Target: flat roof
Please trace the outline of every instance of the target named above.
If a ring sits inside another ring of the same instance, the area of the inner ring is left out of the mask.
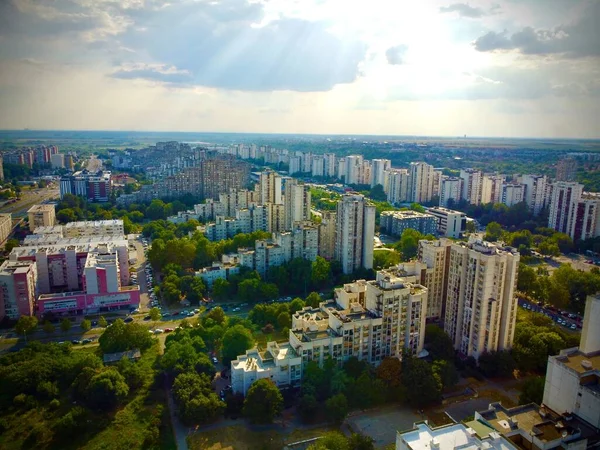
[[[400,433],[400,437],[408,446],[411,450],[429,450],[435,447],[440,450],[452,450],[456,449],[471,450],[477,450],[481,448],[504,450],[517,450],[518,447],[515,446],[509,441],[497,433],[490,433],[488,437],[484,438],[480,438],[475,431],[463,424],[454,424],[431,429],[427,423],[418,423],[413,430]]]
[[[53,204],[37,204],[35,205],[34,205],[27,211],[28,213],[33,212],[42,212],[47,210],[48,211],[52,210],[53,212],[55,209],[55,205]]]
[[[568,350],[560,353],[562,354],[553,357],[557,360],[557,361],[580,374],[582,374],[593,370],[600,371],[600,352],[588,355],[583,354],[578,349],[570,352]],[[583,367],[583,364],[588,364],[583,362],[585,361],[589,362],[590,368]]]

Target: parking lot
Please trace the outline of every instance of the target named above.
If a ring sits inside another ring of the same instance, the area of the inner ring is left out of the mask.
[[[395,442],[397,431],[412,429],[414,423],[423,420],[422,416],[415,413],[410,408],[399,406],[384,408],[349,416],[346,422],[354,432],[364,434],[374,439],[374,443],[377,448],[391,444]]]
[[[559,310],[551,306],[543,306],[520,299],[518,301],[520,307],[527,310],[543,314],[552,319],[556,323],[561,326],[572,331],[580,330],[582,326],[582,317],[577,314]]]

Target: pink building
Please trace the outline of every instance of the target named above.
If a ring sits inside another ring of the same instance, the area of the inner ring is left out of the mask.
[[[128,286],[120,288],[118,292],[103,292],[95,294],[90,294],[86,292],[70,292],[58,294],[48,294],[40,295],[37,301],[36,312],[37,316],[42,316],[46,313],[50,313],[61,314],[65,313],[72,314],[87,314],[118,309],[131,306],[137,306],[140,301],[140,295],[139,286]]]
[[[34,306],[37,290],[37,278],[36,263],[32,261],[5,261],[0,267],[0,320],[7,316],[11,319],[16,319],[22,315],[32,315],[34,310]]]

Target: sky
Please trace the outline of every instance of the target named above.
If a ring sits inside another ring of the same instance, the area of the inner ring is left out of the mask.
[[[600,138],[600,5],[599,0],[397,0],[0,0],[0,128],[119,130],[253,132],[345,134]]]

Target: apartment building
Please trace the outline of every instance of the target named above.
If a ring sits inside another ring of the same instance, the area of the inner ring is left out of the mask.
[[[577,203],[582,198],[583,188],[583,184],[572,182],[556,182],[553,186],[552,196],[550,202],[548,227],[560,232],[569,233],[569,225],[572,221],[574,216]]]
[[[562,181],[571,182],[576,181],[576,175],[578,164],[576,158],[565,158],[558,161],[556,168],[556,181]]]
[[[27,236],[25,239],[29,241],[35,240],[39,236],[51,235],[56,237],[71,238],[101,236],[109,236],[124,237],[124,229],[123,220],[119,219],[113,219],[111,220],[85,221],[70,222],[64,225],[42,226],[34,229],[34,235]]]
[[[257,348],[248,351],[231,363],[233,391],[245,394],[251,383],[259,378],[271,378],[280,387],[300,385],[303,369],[310,360],[322,365],[330,357],[341,363],[352,356],[376,366],[387,356],[400,357],[404,349],[416,354],[422,351],[424,334],[424,317],[423,312],[426,308],[427,292],[425,288],[417,284],[387,273],[381,273],[377,280],[369,281],[360,280],[337,289],[335,293],[336,300],[323,302],[316,308],[306,307],[293,315],[288,343],[283,344],[267,343],[268,354]],[[270,348],[274,349],[279,358],[274,358]]]
[[[284,225],[283,229],[287,230],[291,230],[296,222],[306,221],[311,219],[311,195],[309,186],[298,184],[297,179],[287,179],[285,184],[284,201]]]
[[[410,197],[410,176],[407,169],[390,169],[385,172],[387,180],[384,184],[384,189],[386,189],[387,199],[391,204],[398,204],[408,202]]]
[[[548,181],[545,175],[523,175],[520,180],[525,187],[525,200],[529,207],[531,212],[535,215],[538,215],[545,206],[547,206],[546,191],[546,185]]]
[[[107,202],[111,193],[112,184],[110,171],[100,171],[92,173],[86,170],[82,170],[72,174],[63,176],[60,180],[60,198],[62,199],[65,194],[70,194],[83,197],[92,202]]]
[[[63,238],[58,236],[48,235],[35,237],[31,239],[25,239],[22,245],[13,249],[9,257],[11,261],[36,261],[38,291],[42,294],[69,291],[82,291],[84,287],[84,270],[89,254],[118,254],[120,285],[126,287],[129,283],[129,250],[127,240],[117,236],[99,236],[72,238]]]
[[[0,215],[0,244],[6,241],[10,235],[13,227],[12,222],[12,217],[11,213],[4,213]]]
[[[520,255],[515,249],[502,247],[479,239],[471,238],[468,243],[461,242],[453,243],[451,247],[447,283],[447,292],[444,328],[454,342],[455,348],[464,356],[472,356],[476,359],[484,352],[510,349],[513,342],[517,308],[515,293]]]
[[[582,332],[579,347],[562,350],[558,355],[549,357],[547,368],[543,399],[543,404],[552,410],[560,414],[573,414],[595,427],[597,432],[600,428],[600,295],[588,297],[586,302]]]
[[[501,202],[507,206],[510,207],[522,202],[525,201],[525,185],[516,183],[509,183],[503,185],[502,190],[502,195]]]
[[[457,202],[461,199],[462,187],[462,182],[461,178],[455,177],[449,177],[443,176],[440,182],[440,195],[439,193],[440,201],[439,206],[448,207],[448,202],[451,200],[453,204]]]
[[[340,261],[344,273],[349,274],[360,268],[370,269],[373,265],[373,257],[375,222],[375,206],[370,204],[366,198],[359,194],[344,194],[337,205],[336,233],[335,237],[336,241],[334,251],[336,260]]]
[[[201,278],[207,288],[211,288],[216,279],[223,279],[228,280],[230,276],[234,275],[239,273],[240,265],[236,262],[215,262],[210,267],[202,268],[194,275]],[[224,259],[227,255],[223,255]]]
[[[504,175],[485,174],[482,179],[482,184],[481,203],[483,204],[494,203],[492,204],[500,203],[502,198],[502,189],[505,179]]]
[[[32,206],[27,212],[28,216],[29,230],[33,232],[36,228],[54,226],[56,223],[55,209],[55,205],[47,204],[40,204]]]
[[[314,156],[312,157],[311,166],[311,175],[314,177],[321,177],[325,176],[325,161],[323,156]]]
[[[259,204],[263,205],[267,203],[276,204],[283,204],[282,195],[282,177],[272,170],[267,170],[260,173],[259,182],[256,187],[257,191]]]
[[[430,201],[433,195],[434,179],[435,173],[433,166],[423,162],[411,162],[409,169],[409,202],[425,203]]]
[[[448,209],[443,207],[433,207],[429,208],[426,208],[427,213],[432,216],[437,220],[437,233],[443,236],[454,238],[460,238],[466,230],[467,217],[465,213]]]
[[[394,236],[401,236],[406,229],[413,229],[418,231],[423,234],[437,234],[438,228],[438,219],[432,215],[409,210],[406,211],[383,211],[380,216],[380,224],[382,232]]]
[[[583,198],[575,202],[574,206],[571,210],[572,214],[569,218],[568,229],[568,233],[574,242],[600,236],[600,198]]]
[[[465,200],[471,204],[477,205],[481,204],[483,183],[483,176],[482,172],[474,169],[462,169],[460,172],[461,183],[462,187],[461,199]]]
[[[372,159],[372,167],[371,171],[372,173],[371,188],[377,185],[381,185],[385,188],[386,181],[385,172],[391,169],[391,161],[388,159]]]
[[[6,317],[10,319],[15,320],[24,315],[33,315],[37,293],[37,280],[36,263],[33,261],[10,261],[8,260],[3,262],[0,268],[0,321]]]
[[[335,253],[335,245],[336,239],[335,235],[336,231],[336,213],[329,211],[323,211],[321,217],[321,221],[318,226],[318,240],[319,238],[318,251],[320,256],[328,260],[333,260]]]

